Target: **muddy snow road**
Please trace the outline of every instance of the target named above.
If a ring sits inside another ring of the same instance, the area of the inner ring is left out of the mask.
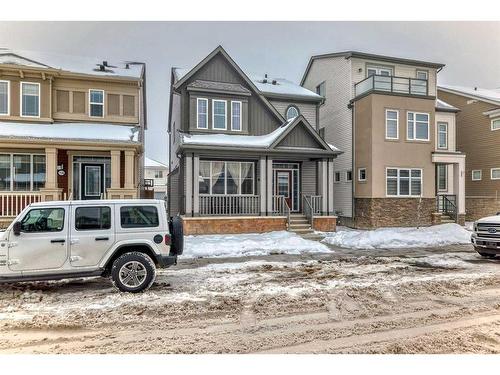
[[[159,271],[156,283],[148,292],[139,295],[121,294],[112,289],[108,280],[94,279],[9,285],[0,285],[0,353],[300,353],[461,353],[465,352],[500,353],[500,261],[482,259],[466,245],[431,250],[349,251],[337,249],[334,254],[278,255],[250,258],[185,260],[172,269]]]

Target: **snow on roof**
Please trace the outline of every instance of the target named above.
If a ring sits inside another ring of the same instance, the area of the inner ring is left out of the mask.
[[[98,124],[92,123],[65,123],[43,124],[0,122],[0,138],[54,139],[77,140],[86,140],[110,142],[138,142],[138,134],[137,127],[133,125]]]
[[[162,168],[166,168],[168,167],[164,164],[151,158],[145,157],[145,167]]]
[[[440,99],[436,99],[436,109],[446,110],[451,111],[459,111],[459,109]]]
[[[92,57],[72,56],[53,53],[29,51],[25,50],[13,50],[4,48],[0,48],[0,64],[9,64],[25,66],[37,68],[51,68],[76,73],[100,76],[112,76],[132,78],[140,78],[142,74],[142,66],[139,64],[134,64],[130,63],[126,69],[126,62],[122,62],[108,61],[108,66],[104,71],[100,71],[98,65],[103,63],[104,59]]]
[[[480,88],[459,86],[449,85],[438,85],[438,87],[443,89],[453,91],[474,97],[481,98],[479,99],[484,99],[500,103],[500,89],[486,89]]]

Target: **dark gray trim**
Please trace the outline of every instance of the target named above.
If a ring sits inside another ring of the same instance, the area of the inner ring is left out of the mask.
[[[443,112],[456,113],[460,112],[460,109],[444,108],[436,106],[435,109],[436,112]]]
[[[261,94],[267,98],[274,99],[296,100],[308,103],[318,103],[323,101],[325,99],[322,97],[317,97],[319,98],[314,97],[299,95],[286,94],[270,93],[262,91],[259,90]]]
[[[354,102],[363,98],[371,94],[388,95],[393,96],[397,96],[408,97],[416,99],[421,99],[434,100],[437,98],[434,96],[420,95],[416,95],[401,93],[392,92],[376,90],[370,90],[350,100],[350,103]]]

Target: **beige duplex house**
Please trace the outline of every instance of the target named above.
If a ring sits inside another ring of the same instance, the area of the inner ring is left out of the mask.
[[[324,97],[324,102],[319,108],[319,122],[322,134],[327,142],[335,141],[336,146],[345,152],[335,159],[332,183],[334,187],[334,209],[343,224],[357,227],[404,226],[427,225],[447,220],[463,222],[465,212],[464,187],[465,155],[457,151],[455,139],[455,115],[458,109],[445,102],[437,100],[437,74],[445,65],[437,63],[350,51],[312,56],[300,84]]]
[[[142,176],[144,131],[145,126],[144,99],[144,63],[112,63],[96,59],[55,55],[35,52],[0,49],[0,220],[7,223],[29,203],[39,201],[75,199],[134,198],[139,195]]]

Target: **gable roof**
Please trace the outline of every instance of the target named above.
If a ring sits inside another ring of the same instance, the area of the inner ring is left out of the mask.
[[[438,85],[438,89],[447,92],[460,95],[471,98],[487,102],[496,105],[500,105],[500,89],[487,89],[474,87],[470,87],[449,85]]]
[[[408,65],[416,65],[424,67],[437,68],[441,68],[445,66],[445,64],[426,61],[382,55],[368,53],[356,51],[347,51],[315,55],[311,56],[305,71],[301,80],[301,85],[303,85],[312,64],[315,60],[323,58],[340,57],[344,57],[347,59],[352,57],[372,60],[376,60],[393,63]]]
[[[164,169],[168,168],[167,165],[164,164],[156,160],[152,159],[148,157],[145,157],[144,162],[145,167],[154,168],[164,168]]]

